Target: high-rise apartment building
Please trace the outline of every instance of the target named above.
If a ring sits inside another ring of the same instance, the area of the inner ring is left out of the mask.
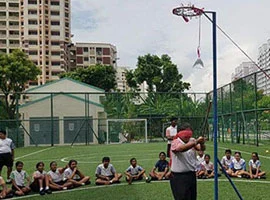
[[[117,90],[120,92],[127,92],[129,89],[126,78],[126,71],[129,70],[125,67],[119,67],[119,65],[116,69],[116,74]]]
[[[76,43],[75,45],[71,47],[70,53],[70,57],[76,57],[76,61],[71,59],[72,63],[73,66],[80,67],[87,67],[91,65],[101,64],[106,65],[111,65],[115,67],[116,69],[117,65],[117,54],[116,47],[113,45],[105,43]]]
[[[270,39],[268,39],[267,43],[266,43],[259,47],[258,65],[269,75],[270,75]],[[264,73],[260,72],[257,76],[257,85],[258,89],[262,89],[264,92],[264,94],[270,95],[270,81],[269,79]]]
[[[0,0],[0,53],[8,53],[12,52],[12,50],[20,47],[20,28],[19,24],[20,20],[19,16],[20,16],[19,8],[20,2],[19,0]]]
[[[38,80],[38,84],[43,84],[47,81],[58,79],[58,74],[65,71],[67,64],[67,47],[70,42],[70,0],[20,0],[20,6],[21,38],[22,48],[32,61],[38,66],[40,66],[42,73]]]
[[[255,72],[256,72],[257,68],[255,64],[252,62],[242,62],[239,66],[235,68],[235,72],[232,74],[231,79],[233,81],[237,80],[238,79],[242,78],[251,74]]]

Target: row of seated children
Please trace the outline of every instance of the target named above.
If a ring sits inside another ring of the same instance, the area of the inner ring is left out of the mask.
[[[228,150],[225,150],[225,156],[222,157],[221,162],[223,168],[229,176],[233,177],[237,177],[242,178],[240,177],[252,178],[265,178],[265,172],[261,170],[261,163],[257,152],[253,152],[251,156],[251,160],[249,162],[249,168],[247,172],[246,169],[246,164],[245,160],[241,157],[241,152],[235,152],[234,156],[231,155],[232,153],[230,149],[226,149]],[[198,168],[197,173],[198,178],[209,178],[214,177],[214,166],[212,162],[210,162],[210,155],[206,154],[204,156],[204,152],[199,152],[197,158],[199,162],[200,163]]]
[[[0,184],[3,189],[1,194],[0,192],[0,199],[5,197],[9,194],[14,194],[20,196],[25,195],[31,192],[31,191],[40,193],[40,195],[49,194],[56,190],[64,190],[69,189],[80,186],[90,184],[90,177],[83,174],[78,168],[76,160],[70,160],[67,166],[62,168],[58,167],[56,162],[54,161],[50,163],[50,169],[47,173],[44,169],[45,165],[43,162],[38,162],[36,165],[36,170],[32,176],[32,181],[28,174],[23,168],[23,162],[17,161],[15,165],[16,170],[12,171],[10,177],[12,181],[12,190],[7,188],[4,181],[2,177],[0,177]],[[130,166],[126,169],[125,173],[126,177],[126,181],[130,184],[134,181],[141,180],[145,177],[146,182],[150,182],[152,178],[154,180],[159,180],[168,179],[169,175],[168,161],[166,161],[166,155],[163,151],[159,155],[159,160],[153,168],[150,173],[150,177],[147,176],[143,168],[137,164],[137,160],[134,158],[130,159]],[[98,165],[95,172],[96,177],[95,181],[96,185],[107,185],[115,183],[119,183],[122,176],[122,174],[116,172],[116,170],[110,162],[110,157],[104,157],[101,164]]]

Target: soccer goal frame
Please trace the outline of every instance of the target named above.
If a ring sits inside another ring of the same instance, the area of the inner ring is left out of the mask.
[[[145,134],[144,142],[147,143],[148,143],[148,134],[147,119],[107,119],[106,122],[106,134],[107,132],[106,136],[107,134],[106,139],[106,144],[107,144],[111,143],[109,139],[109,123],[112,122],[144,122],[144,128],[145,132],[144,136]]]

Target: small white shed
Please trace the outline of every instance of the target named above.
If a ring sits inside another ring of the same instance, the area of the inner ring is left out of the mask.
[[[19,111],[21,116],[22,124],[25,129],[24,140],[25,146],[37,144],[40,145],[60,144],[60,145],[73,143],[96,143],[98,142],[97,138],[99,134],[99,122],[98,118],[101,116],[105,117],[104,109],[100,99],[105,97],[105,91],[101,89],[75,80],[68,78],[64,78],[53,82],[27,90],[27,101],[20,106]]]

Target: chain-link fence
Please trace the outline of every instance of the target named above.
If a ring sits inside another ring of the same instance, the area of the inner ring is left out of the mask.
[[[155,92],[141,93],[137,92],[121,93],[117,92],[113,93],[105,93],[104,91],[92,92],[44,92],[42,89],[16,95],[10,95],[9,99],[16,98],[13,119],[7,120],[0,113],[0,128],[7,130],[9,137],[13,139],[17,146],[42,145],[88,144],[91,143],[105,143],[107,136],[107,123],[108,119],[146,119],[147,123],[147,141],[152,142],[165,141],[164,132],[168,125],[169,119],[173,116],[179,118],[179,123],[188,122],[193,126],[195,136],[204,135],[212,140],[212,110],[210,110],[210,115],[207,117],[208,108],[212,98],[212,93],[161,93]],[[259,145],[260,143],[269,141],[270,137],[270,84],[266,77],[267,86],[262,85],[262,73],[260,72],[238,80],[233,82],[218,89],[218,136],[220,141],[224,142],[243,143]],[[0,109],[4,112],[3,106],[4,102],[0,101]]]
[[[234,143],[253,144],[258,145],[261,143],[269,143],[270,139],[270,81],[263,72],[258,72],[237,80],[218,89],[218,126],[219,140],[225,142],[225,141]],[[208,95],[210,100],[212,97],[212,91]],[[265,72],[270,74],[270,69]]]

